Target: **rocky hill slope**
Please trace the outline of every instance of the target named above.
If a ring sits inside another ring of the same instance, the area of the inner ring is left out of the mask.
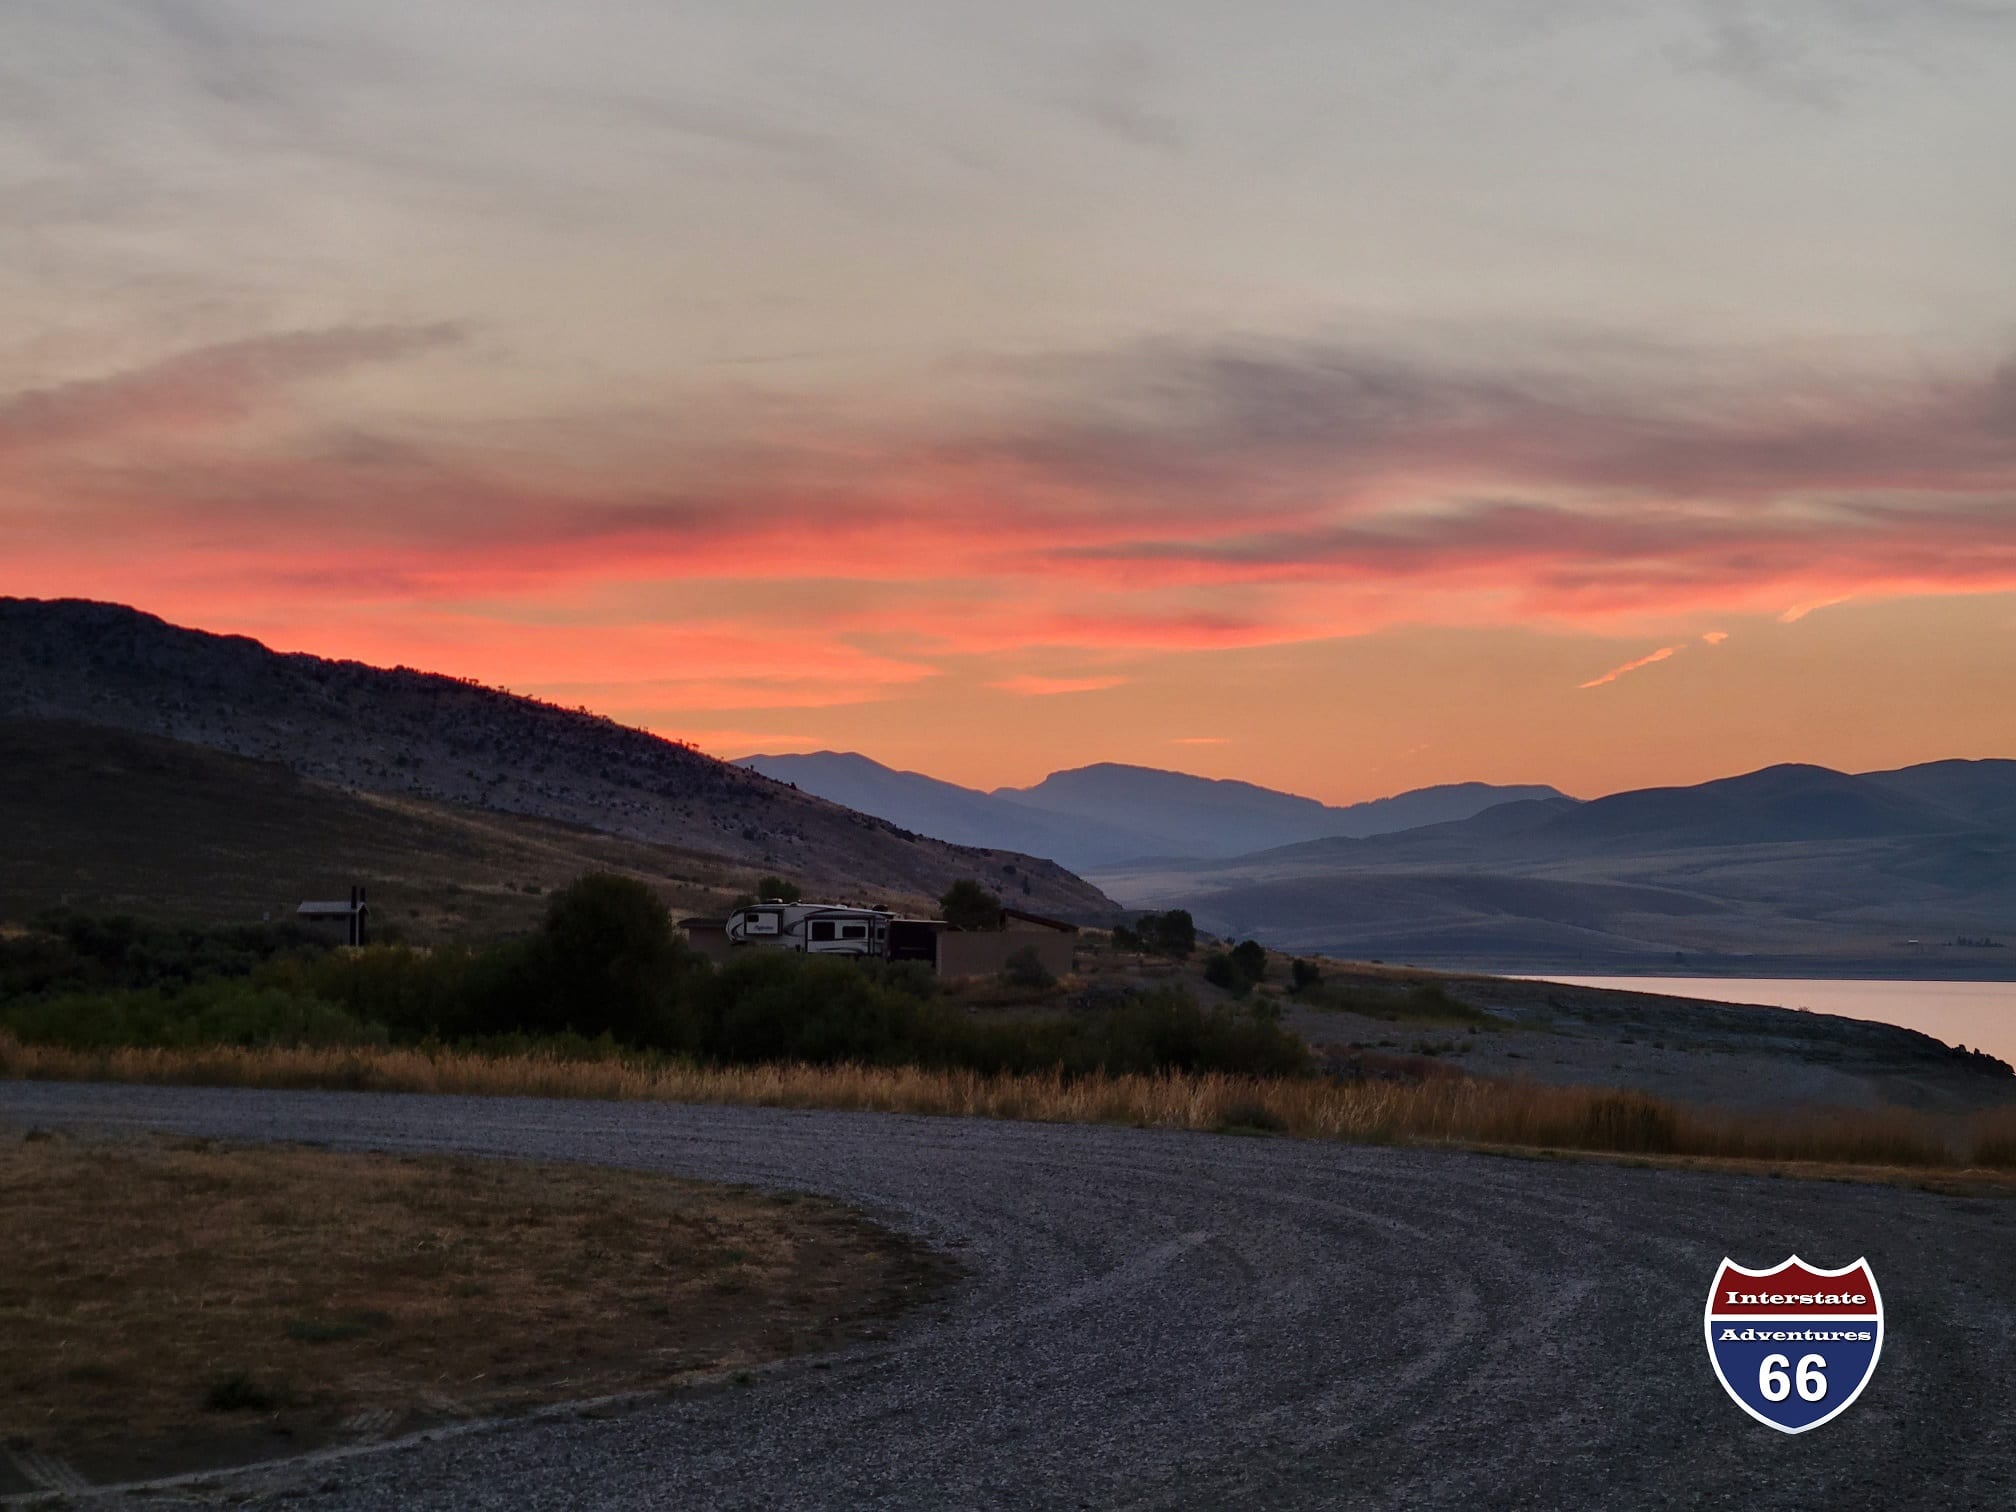
[[[124,606],[71,600],[0,599],[0,718],[71,721],[156,736],[269,762],[338,787],[560,822],[702,854],[749,873],[776,869],[815,889],[934,897],[957,878],[975,877],[1018,906],[1075,919],[1101,915],[1113,906],[1098,890],[1055,863],[1009,852],[947,845],[584,710],[569,710],[441,675],[272,651],[254,640],[184,629]]]

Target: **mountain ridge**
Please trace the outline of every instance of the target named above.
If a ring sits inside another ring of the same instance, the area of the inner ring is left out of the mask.
[[[1190,908],[1203,928],[1247,933],[1276,948],[1498,970],[1641,970],[1709,957],[1765,975],[1772,959],[1823,961],[1831,958],[1954,963],[1927,953],[1944,940],[1970,970],[2016,974],[2016,952],[1962,942],[2016,936],[2016,762],[1993,761],[1959,767],[1947,761],[1882,773],[1850,774],[1812,765],[1784,764],[1688,787],[1635,790],[1577,804],[1541,802],[1499,805],[1467,820],[1362,838],[1333,838],[1273,848],[1224,861],[1093,870],[1101,886],[1129,905]]]
[[[1007,845],[1051,856],[1078,869],[1152,858],[1227,858],[1280,843],[1332,834],[1379,833],[1437,819],[1467,817],[1493,805],[1543,795],[1571,802],[1551,787],[1448,783],[1354,805],[1334,806],[1237,779],[1210,778],[1123,763],[1103,762],[1056,772],[1028,788],[971,789],[924,774],[890,768],[854,751],[745,755],[737,763],[898,823],[971,844]]]
[[[673,741],[593,715],[438,674],[271,650],[255,640],[176,626],[137,609],[94,601],[0,598],[0,718],[73,720],[283,764],[304,776],[356,789],[578,825],[616,836],[704,853],[747,872],[786,871],[806,881],[932,897],[966,876],[1034,909],[1077,918],[1103,917],[1113,906],[1097,889],[1050,860],[998,850],[957,847],[806,794]]]

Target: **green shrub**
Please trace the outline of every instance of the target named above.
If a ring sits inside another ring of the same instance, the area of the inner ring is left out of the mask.
[[[1194,953],[1196,946],[1196,930],[1192,916],[1187,910],[1175,909],[1162,913],[1145,915],[1136,922],[1135,931],[1143,947],[1150,952],[1185,958]]]
[[[950,927],[957,930],[990,930],[998,928],[1001,922],[1001,899],[977,882],[963,879],[953,883],[939,900],[941,916]]]
[[[1241,994],[1250,989],[1251,981],[1239,968],[1232,956],[1224,952],[1214,952],[1206,958],[1203,967],[1203,975],[1206,982],[1219,988]]]
[[[1298,994],[1305,993],[1319,985],[1322,980],[1321,970],[1314,961],[1297,958],[1291,961],[1290,972],[1290,989]]]
[[[23,1041],[83,1050],[100,1050],[123,1046],[174,1048],[210,1046],[330,1046],[384,1044],[390,1039],[385,1027],[356,1018],[332,1002],[308,993],[232,979],[200,983],[177,992],[126,991],[74,994],[16,1001],[0,1006],[0,1024]]]
[[[750,950],[698,984],[694,994],[695,1050],[704,1058],[733,1063],[790,1060],[894,1064],[941,1055],[958,1022],[951,1012],[864,972],[851,960],[766,950]]]
[[[1004,982],[1017,987],[1035,990],[1047,989],[1056,985],[1056,976],[1044,965],[1034,946],[1027,946],[1011,954],[1007,959],[1000,974]]]
[[[320,954],[331,941],[296,922],[202,926],[165,924],[123,916],[100,917],[58,911],[42,915],[32,933],[0,940],[0,999],[102,989],[174,988],[213,978],[243,976],[275,958]]]

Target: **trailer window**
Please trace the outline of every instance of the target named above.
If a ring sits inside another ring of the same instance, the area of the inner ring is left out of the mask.
[[[810,939],[815,942],[835,940],[835,925],[829,921],[824,922],[816,921],[810,924]]]
[[[841,927],[840,938],[845,939],[865,939],[867,935],[867,926],[859,924],[848,924]]]

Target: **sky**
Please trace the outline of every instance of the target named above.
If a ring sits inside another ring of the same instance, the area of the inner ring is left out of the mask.
[[[17,0],[0,10],[0,594],[104,598],[286,649],[443,671],[612,715],[725,755],[837,748],[984,788],[1102,759],[1242,778],[1342,803],[1442,781],[1550,782],[1581,796],[1805,760],[1856,770],[2016,750],[2016,0],[1442,0],[674,5],[634,0]]]

